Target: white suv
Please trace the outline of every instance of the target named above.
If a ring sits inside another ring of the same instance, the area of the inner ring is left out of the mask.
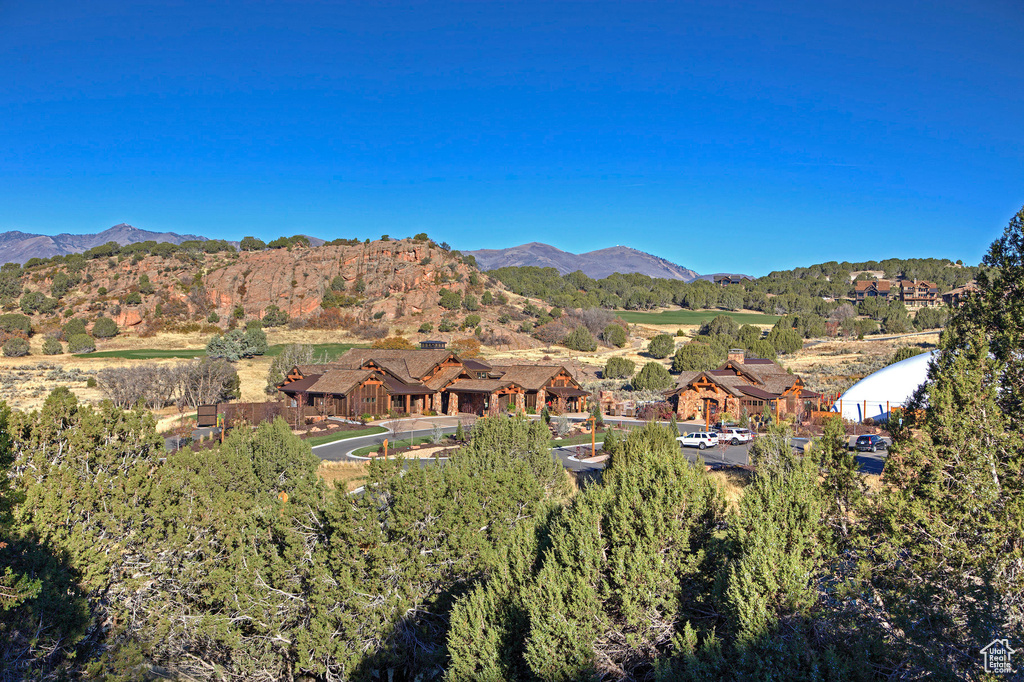
[[[719,434],[712,432],[699,431],[685,434],[677,438],[683,447],[689,446],[698,448],[702,450],[718,445],[719,441]]]
[[[720,439],[729,443],[734,446],[751,442],[753,439],[753,435],[748,429],[742,428],[727,427],[718,433]]]

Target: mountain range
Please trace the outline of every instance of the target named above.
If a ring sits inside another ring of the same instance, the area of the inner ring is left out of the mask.
[[[675,279],[689,282],[699,277],[697,272],[648,253],[624,246],[617,246],[579,254],[574,254],[543,243],[532,242],[524,245],[502,249],[486,249],[464,252],[474,256],[479,267],[484,271],[507,267],[535,266],[542,267],[553,267],[563,275],[578,270],[595,279],[600,279],[615,273],[638,273],[658,278]]]
[[[699,277],[698,273],[659,257],[629,247],[617,246],[579,254],[570,253],[546,244],[535,242],[503,249],[487,249],[464,252],[475,257],[479,267],[484,271],[511,266],[528,266],[553,267],[562,275],[578,270],[595,279],[600,279],[615,273],[640,273],[651,277],[693,281]],[[13,262],[22,264],[33,258],[44,258],[82,252],[112,241],[122,245],[147,241],[166,242],[177,244],[191,240],[206,241],[207,237],[197,235],[146,231],[123,223],[95,234],[72,234],[44,235],[13,231],[0,233],[0,263]],[[322,245],[325,240],[309,237],[312,246]],[[230,242],[237,247],[238,242]]]
[[[43,235],[12,231],[0,233],[0,263],[14,262],[22,264],[32,258],[46,258],[73,253],[80,253],[97,246],[113,241],[123,245],[146,241],[167,242],[177,244],[190,240],[206,241],[205,237],[190,234],[182,235],[170,232],[159,233],[139,229],[123,223],[96,234],[73,234]]]

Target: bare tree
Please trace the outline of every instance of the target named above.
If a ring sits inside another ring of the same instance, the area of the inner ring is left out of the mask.
[[[238,396],[239,380],[237,372],[229,361],[204,358],[178,365],[179,371],[177,389],[180,396],[187,406],[194,408],[200,405],[216,403]]]

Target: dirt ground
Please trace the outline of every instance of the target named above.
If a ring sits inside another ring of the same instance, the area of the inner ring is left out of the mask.
[[[935,333],[924,335],[911,335],[893,339],[872,340],[866,339],[862,341],[830,339],[813,341],[795,353],[783,356],[778,361],[789,370],[803,377],[809,389],[826,394],[842,392],[867,375],[886,366],[897,349],[907,346],[912,346],[923,351],[933,350],[937,346],[939,335]]]
[[[347,492],[362,486],[368,475],[369,462],[331,462],[323,461],[319,466],[318,473],[323,480],[330,486],[337,489],[342,489]]]
[[[52,388],[66,385],[83,401],[94,403],[102,399],[99,389],[86,386],[88,379],[104,368],[130,366],[136,363],[174,363],[183,361],[174,359],[130,360],[114,358],[80,357],[69,355],[45,356],[41,354],[42,335],[36,335],[31,341],[32,355],[22,358],[0,357],[0,398],[18,409],[37,409]],[[871,372],[881,368],[896,349],[907,344],[926,350],[936,347],[938,334],[892,340],[812,340],[802,351],[780,358],[780,362],[788,369],[803,376],[811,390],[829,393],[843,390]],[[681,328],[687,335],[676,339],[679,344],[687,342],[697,330],[697,326],[659,325],[630,325],[630,342],[623,349],[600,347],[595,353],[582,353],[558,346],[512,351],[494,351],[485,347],[481,357],[493,360],[511,359],[541,362],[577,362],[595,372],[614,356],[626,357],[641,366],[652,359],[642,354],[650,337],[658,333],[674,334]],[[203,349],[209,337],[202,334],[161,333],[147,338],[127,334],[99,342],[99,350],[170,349]],[[266,375],[272,360],[269,356],[239,360],[236,366],[241,382],[241,399],[248,402],[265,401]],[[298,343],[365,343],[343,331],[266,329],[269,344]],[[667,366],[671,359],[661,360]]]

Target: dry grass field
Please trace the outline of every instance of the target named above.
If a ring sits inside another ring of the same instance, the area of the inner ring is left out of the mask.
[[[891,357],[900,347],[911,346],[926,351],[934,349],[938,342],[938,333],[923,335],[910,335],[899,338],[875,340],[867,339],[861,341],[829,339],[816,342],[795,353],[783,356],[778,360],[789,370],[803,377],[809,389],[824,393],[842,392],[867,375],[887,365]]]
[[[363,485],[368,475],[369,462],[331,462],[323,461],[318,468],[318,475],[331,487],[349,492]]]

